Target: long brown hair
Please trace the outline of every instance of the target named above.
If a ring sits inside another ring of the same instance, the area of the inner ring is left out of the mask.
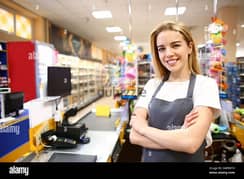
[[[152,57],[153,57],[152,60],[154,66],[154,70],[157,78],[158,77],[161,78],[169,75],[170,73],[162,64],[159,57],[158,52],[157,43],[156,45],[158,35],[160,32],[168,30],[173,31],[179,32],[183,37],[184,40],[186,41],[187,45],[192,45],[192,51],[188,58],[188,65],[191,72],[191,73],[196,74],[200,74],[200,69],[197,57],[197,53],[194,40],[193,39],[190,31],[186,26],[181,23],[169,21],[168,21],[161,24],[152,31],[150,37],[150,41]]]

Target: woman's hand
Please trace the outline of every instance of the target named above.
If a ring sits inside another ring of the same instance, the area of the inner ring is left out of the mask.
[[[196,121],[199,114],[198,115],[198,111],[194,110],[193,110],[185,116],[184,124],[183,124],[182,128],[187,128],[194,124],[195,124]]]

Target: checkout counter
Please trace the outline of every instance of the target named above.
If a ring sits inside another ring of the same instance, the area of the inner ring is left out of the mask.
[[[45,148],[38,153],[39,154],[34,153],[34,152],[18,160],[17,162],[116,162],[119,156],[119,151],[120,153],[122,147],[123,129],[125,131],[126,121],[121,120],[121,111],[117,112],[111,112],[110,117],[106,117],[96,116],[96,113],[91,111],[79,119],[76,125],[85,124],[88,129],[86,135],[86,136],[90,138],[90,142],[86,144],[79,144],[74,148],[63,149],[51,148]],[[79,114],[74,117],[79,117]]]

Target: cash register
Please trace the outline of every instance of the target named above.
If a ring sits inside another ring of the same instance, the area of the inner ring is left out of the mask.
[[[57,122],[56,125],[56,130],[50,130],[46,132],[41,135],[43,143],[47,145],[51,146],[55,148],[73,148],[77,146],[77,144],[86,144],[90,142],[90,138],[86,136],[87,131],[88,129],[84,123],[72,125],[68,123],[68,118],[77,114],[77,108],[72,108],[65,112],[62,122]]]

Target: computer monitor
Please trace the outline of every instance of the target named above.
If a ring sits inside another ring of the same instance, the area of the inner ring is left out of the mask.
[[[23,109],[24,99],[24,93],[22,92],[12,92],[4,94],[4,106],[5,116],[8,117],[6,116],[11,116],[15,117],[19,116],[19,110]]]
[[[71,94],[71,68],[69,67],[63,67],[49,66],[48,68],[48,72],[47,77],[48,75],[47,86],[47,96],[59,96],[63,97]]]

